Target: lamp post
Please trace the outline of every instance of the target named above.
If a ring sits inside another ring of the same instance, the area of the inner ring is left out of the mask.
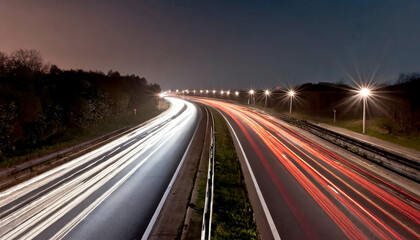
[[[359,93],[362,98],[363,104],[363,124],[362,133],[365,134],[366,132],[366,108],[367,100],[369,96],[371,93],[370,89],[369,89],[365,87],[360,89]]]
[[[295,94],[296,93],[292,90],[290,90],[288,94],[289,94],[290,98],[290,112],[289,113],[291,117],[292,115],[292,106],[293,98]]]
[[[249,92],[250,96],[249,94],[248,103],[249,105],[250,103],[250,98],[251,100],[251,105],[253,101],[252,102],[254,95],[255,92],[252,88]],[[254,103],[255,105],[255,101],[254,99]]]
[[[265,96],[265,105],[264,109],[266,109],[267,105],[267,99],[270,93],[270,91],[269,90],[265,90],[264,92]]]
[[[235,100],[237,101],[238,100],[239,92],[237,90],[235,93]]]
[[[213,90],[213,98],[215,98],[216,90]]]

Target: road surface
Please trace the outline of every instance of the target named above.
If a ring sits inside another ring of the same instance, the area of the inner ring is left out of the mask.
[[[417,196],[396,187],[372,173],[353,164],[344,158],[326,149],[295,131],[286,124],[267,115],[249,109],[245,107],[220,101],[205,99],[195,99],[219,110],[228,122],[234,133],[233,137],[246,164],[255,189],[254,193],[260,202],[267,227],[271,233],[269,238],[284,239],[420,239],[420,202]]]
[[[194,105],[181,99],[167,98],[171,105],[169,109],[140,128],[100,148],[0,193],[0,239],[115,239],[138,239],[148,236],[156,218],[169,190],[168,186],[175,177],[194,134],[198,123],[198,111]]]

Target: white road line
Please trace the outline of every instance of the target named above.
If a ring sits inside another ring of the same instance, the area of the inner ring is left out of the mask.
[[[160,202],[156,210],[149,223],[147,228],[144,233],[142,237],[142,240],[147,240],[155,223],[160,212],[169,194],[169,192],[172,187],[175,180],[179,172],[188,153],[197,132],[199,124],[198,123],[194,133],[184,154],[177,168],[175,173],[172,178]],[[196,108],[193,104],[189,103],[186,104],[191,104],[196,110]]]
[[[120,147],[116,148],[115,150],[108,154],[106,155],[109,156],[111,155],[120,149]]]
[[[267,220],[274,239],[279,240],[281,239],[272,217],[270,213],[267,205],[265,201],[263,196],[256,179],[245,153],[235,131],[230,123],[224,115],[218,110],[224,118],[225,120],[228,124],[236,139],[246,163],[247,167],[249,171],[253,182],[256,189],[257,194],[261,204]]]
[[[134,139],[124,144],[123,147],[124,147],[129,144],[132,143],[132,142],[137,140],[138,139]]]

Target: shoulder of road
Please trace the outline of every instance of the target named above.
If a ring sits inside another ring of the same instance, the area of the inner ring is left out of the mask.
[[[370,136],[358,133],[344,128],[333,126],[328,124],[311,121],[307,121],[318,126],[340,134],[344,135],[348,137],[357,139],[371,145],[384,149],[388,151],[418,162],[420,165],[420,152],[415,150],[411,149],[380,139]]]

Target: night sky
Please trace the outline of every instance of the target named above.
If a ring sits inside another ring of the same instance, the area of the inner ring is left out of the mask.
[[[379,82],[390,82],[395,80],[401,72],[420,71],[420,1],[375,1],[371,0],[293,1],[118,1],[57,0],[43,1],[2,0],[0,4],[0,51],[8,53],[20,48],[39,50],[45,61],[66,69],[100,70],[106,73],[111,69],[116,70],[123,74],[134,74],[145,77],[151,82],[158,83],[164,88],[198,88],[237,88],[289,86],[307,82],[333,82],[344,81],[351,83],[345,72],[356,78],[369,78],[377,70],[374,79]]]

